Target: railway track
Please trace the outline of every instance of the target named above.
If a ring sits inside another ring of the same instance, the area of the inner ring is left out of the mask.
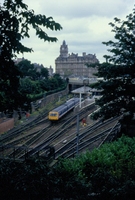
[[[52,123],[47,119],[48,113],[47,111],[42,117],[35,120],[32,127],[30,123],[27,128],[27,126],[23,127],[23,131],[17,134],[15,130],[14,136],[10,136],[10,139],[3,138],[4,143],[1,147],[0,152],[1,150],[1,156],[10,158],[19,159],[24,159],[27,157],[32,157],[37,155],[40,156],[46,156],[49,151],[53,149],[53,154],[55,148],[55,156],[56,160],[59,156],[66,157],[72,157],[75,153],[76,146],[77,140],[76,133],[77,135],[77,113],[70,112],[62,119],[56,123]],[[93,125],[86,127],[81,127],[79,131],[79,141],[78,152],[82,152],[90,147],[87,147],[93,143],[97,140],[104,140],[108,133],[109,129],[103,134],[95,133],[94,130],[98,129],[100,133],[102,132],[101,123],[100,126],[98,121],[95,125],[93,121]],[[79,111],[79,117],[80,123],[83,118],[86,117],[96,109],[95,104],[92,104]],[[98,137],[95,140],[94,137]],[[89,139],[89,134],[91,137]],[[92,137],[93,133],[93,139]]]
[[[47,123],[49,123],[48,118],[48,113],[50,110],[48,112],[48,109],[45,109],[44,112],[35,117],[30,117],[32,118],[27,119],[27,122],[24,118],[24,122],[20,125],[19,125],[6,133],[7,134],[0,135],[0,146],[8,144],[15,145],[15,141],[20,140],[30,135],[34,135],[35,133],[39,131],[46,126]],[[50,109],[57,107],[56,104],[58,102],[53,102],[53,107]],[[10,141],[14,141],[13,143]]]
[[[47,120],[48,124],[48,126],[45,126],[44,121],[45,123],[46,119],[42,119],[40,122],[38,120],[38,124],[40,124],[39,128],[38,129],[38,125],[34,127],[34,132],[32,128],[29,131],[27,128],[26,134],[20,132],[17,136],[16,131],[13,138],[10,138],[10,141],[5,140],[5,138],[4,137],[4,142],[1,148],[1,152],[4,151],[4,154],[11,158],[13,157],[18,158],[22,157],[25,153],[25,149],[29,149],[29,155],[33,155],[37,153],[37,151],[44,149],[49,145],[53,146],[53,143],[56,143],[60,138],[65,137],[64,135],[66,131],[71,129],[76,123],[76,114],[72,112],[71,112],[67,115],[60,121],[58,123],[52,124]],[[83,118],[84,116],[84,112],[86,117],[86,113],[85,109],[81,111],[82,115]],[[88,106],[93,109],[94,105],[93,105]],[[43,127],[41,130],[41,125],[45,127]],[[36,131],[35,128],[35,127],[36,127]],[[42,121],[42,125],[41,122]]]
[[[118,119],[116,118],[117,119],[112,119],[108,121],[103,124],[99,122],[98,122],[84,131],[80,131],[79,137],[79,141],[78,143],[77,136],[77,135],[70,141],[65,144],[60,148],[57,149],[55,153],[55,157],[57,160],[59,156],[67,158],[72,157],[80,153],[86,152],[88,150],[90,151],[101,146],[104,142],[109,141],[111,141],[113,137],[117,134],[118,128],[119,130],[120,124],[118,123]]]
[[[51,111],[47,108],[48,109],[45,109],[43,113],[42,113],[37,116],[31,118],[26,121],[26,120],[23,121],[25,122],[20,125],[7,132],[6,134],[0,135],[0,146],[2,145],[9,144],[11,141],[16,139],[16,138],[21,136],[23,138],[24,133],[25,135],[30,133],[35,134],[33,133],[43,128],[43,125],[44,127],[47,122],[48,124],[48,112]],[[57,101],[54,101],[52,104],[51,109],[53,109],[58,106],[57,103]],[[66,101],[63,100],[61,103],[61,104]]]
[[[46,111],[45,110],[44,114],[40,115],[37,117],[32,118],[32,120],[27,120],[24,124],[20,125],[17,127],[7,132],[7,133],[0,136],[0,145],[7,144],[5,143],[10,143],[10,141],[14,140],[18,137],[19,137],[25,133],[32,130],[36,127],[46,122],[44,120],[48,119],[47,118],[48,112]]]
[[[35,154],[39,154],[39,150],[41,152],[42,150],[42,154],[45,154],[47,147],[54,146],[54,144],[60,140],[61,140],[61,138],[65,137],[66,132],[76,125],[76,114],[73,115],[73,113],[71,114],[70,112],[70,118],[69,116],[65,118],[61,121],[53,125],[44,132],[44,137],[43,137],[41,142],[37,141],[38,142],[33,144],[33,148],[29,146],[30,150],[28,152],[29,156],[34,156]],[[86,111],[82,110],[84,111],[81,111],[82,115],[83,118],[84,116],[84,112],[86,115]],[[21,158],[25,156],[23,154],[22,156],[18,158]],[[93,108],[93,105],[92,106]],[[41,156],[41,153],[40,154]]]

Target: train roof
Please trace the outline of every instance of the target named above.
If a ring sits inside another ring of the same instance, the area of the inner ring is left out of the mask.
[[[71,104],[71,102],[75,100],[75,102],[79,102],[79,98],[73,98],[69,100],[62,105],[60,105],[60,106],[56,108],[49,112],[57,112],[61,110],[62,108]]]

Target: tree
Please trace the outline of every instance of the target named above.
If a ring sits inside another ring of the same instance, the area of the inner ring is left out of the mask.
[[[26,52],[31,53],[33,50],[27,47],[22,44],[22,39],[30,37],[29,32],[30,28],[33,28],[35,30],[37,37],[45,41],[56,42],[58,38],[49,36],[43,29],[45,28],[54,31],[61,30],[62,28],[60,24],[54,21],[52,17],[48,17],[40,14],[36,15],[33,10],[28,10],[28,6],[22,2],[24,0],[4,0],[3,6],[0,6],[0,89],[1,87],[0,94],[0,104],[1,106],[0,111],[7,109],[11,110],[16,109],[20,106],[18,99],[22,97],[18,90],[20,74],[18,70],[13,61],[17,54]]]
[[[41,76],[44,78],[48,79],[49,74],[48,69],[47,69],[43,67],[41,70]]]
[[[50,88],[51,90],[56,89],[59,87],[58,80],[56,78],[52,77],[50,79]]]
[[[65,84],[65,80],[62,79],[59,74],[54,74],[53,78],[57,79],[58,83],[60,86],[64,84]]]
[[[21,80],[20,83],[20,88],[18,88],[22,91],[20,92],[27,95],[30,94],[40,94],[38,93],[42,92],[42,87],[41,89],[39,81],[32,81],[32,80],[28,78],[25,78]]]
[[[28,77],[33,80],[38,80],[40,77],[41,75],[38,71],[37,73],[37,69],[33,66],[35,65],[30,63],[32,62],[26,59],[24,59],[18,63],[17,66],[19,71],[20,71],[22,79],[23,78],[24,78]]]
[[[116,141],[115,141],[110,144],[108,142],[101,147],[91,152],[82,153],[82,154],[74,158],[70,159],[58,159],[54,166],[50,165],[44,157],[39,157],[35,156],[27,159],[23,162],[7,159],[0,159],[0,199],[42,199],[40,200],[48,199],[62,199],[83,200],[81,199],[92,200],[98,199],[105,200],[117,200],[121,199],[125,200],[127,199],[131,200],[135,199],[135,142],[135,138],[131,138],[123,136]]]
[[[95,194],[95,198],[93,199],[131,199],[131,200],[135,198],[135,193],[134,189],[135,185],[135,175],[134,171],[135,165],[135,160],[133,157],[134,154],[135,138],[131,138],[124,136],[123,136],[116,141],[115,141],[110,144],[108,143],[104,144],[100,149],[95,149],[95,150],[91,152],[87,152],[84,157],[82,154],[82,174],[86,177],[86,181],[90,187],[91,194]]]
[[[37,80],[46,78],[47,79],[48,79],[49,73],[47,68],[43,68],[45,67],[42,65],[40,66],[41,68],[40,72],[39,70],[38,72],[37,67],[40,65],[35,65],[31,63],[32,62],[26,59],[22,59],[22,61],[20,61],[17,65],[18,68],[21,74],[21,77],[28,77],[32,79],[33,80]]]
[[[102,89],[102,97],[95,102],[100,106],[100,110],[93,115],[94,118],[103,117],[103,119],[110,118],[108,117],[118,116],[124,113],[129,113],[132,117],[135,110],[135,54],[135,25],[134,27],[135,21],[135,9],[133,12],[127,16],[125,22],[117,18],[114,18],[114,23],[110,23],[110,24],[115,35],[115,39],[113,43],[113,41],[104,42],[102,43],[111,48],[107,50],[112,54],[103,56],[106,58],[106,62],[98,65],[98,71],[96,75],[103,78],[103,80],[91,86],[98,89]]]

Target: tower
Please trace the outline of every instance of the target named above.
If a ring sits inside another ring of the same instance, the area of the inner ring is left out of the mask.
[[[56,73],[60,74],[63,77],[68,77],[72,75],[80,77],[89,77],[87,78],[95,77],[94,73],[98,72],[97,71],[97,67],[93,68],[87,66],[86,63],[90,65],[93,65],[93,63],[99,63],[98,58],[97,60],[96,55],[83,53],[82,56],[77,55],[79,54],[73,54],[75,53],[69,54],[68,51],[68,46],[64,40],[62,44],[60,47],[60,53],[59,57],[56,58],[55,63],[56,69]]]
[[[60,48],[60,57],[68,57],[68,45],[67,47],[66,43],[64,39],[63,43]]]

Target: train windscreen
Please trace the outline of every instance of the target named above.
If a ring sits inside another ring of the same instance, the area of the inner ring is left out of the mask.
[[[50,113],[50,116],[53,117],[57,116],[57,113]]]

